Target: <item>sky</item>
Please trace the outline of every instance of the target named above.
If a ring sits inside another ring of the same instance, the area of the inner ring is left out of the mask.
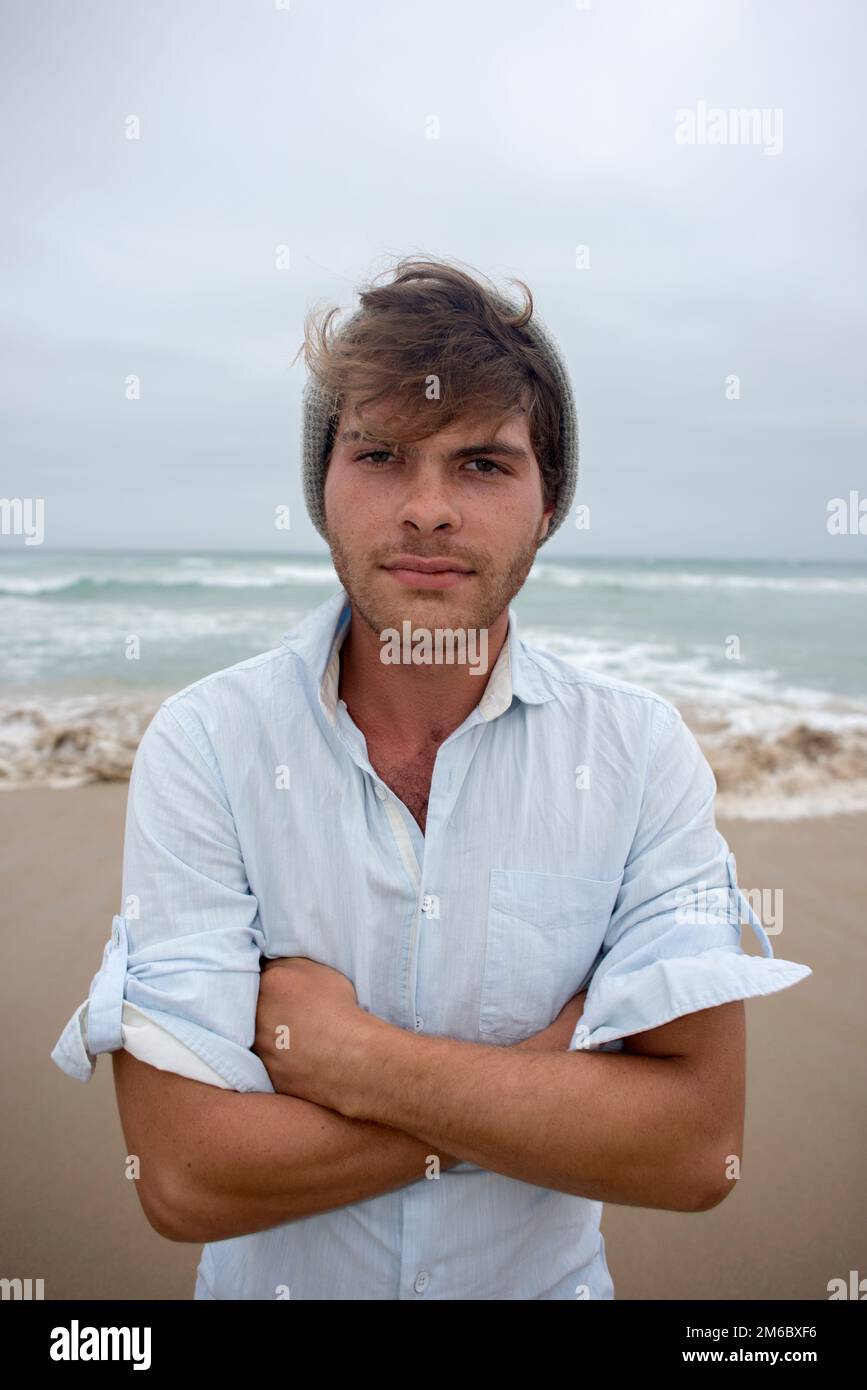
[[[326,552],[305,511],[300,481],[301,327],[314,304],[354,308],[362,285],[406,254],[454,258],[509,290],[509,276],[524,280],[567,359],[578,408],[581,466],[576,501],[589,507],[589,529],[567,520],[545,549],[550,557],[639,554],[867,562],[867,536],[828,534],[828,501],[866,495],[864,59],[867,9],[859,0],[588,0],[474,0],[474,4],[281,0],[6,0],[0,20],[3,219],[0,497],[44,498],[45,548],[219,548]],[[747,141],[735,113],[743,108],[765,113]],[[275,508],[289,506],[290,531],[275,531]],[[139,399],[127,399],[128,378],[139,378]]]

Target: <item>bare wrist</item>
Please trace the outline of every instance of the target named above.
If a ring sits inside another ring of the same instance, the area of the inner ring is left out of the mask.
[[[330,1069],[328,1105],[348,1118],[360,1120],[376,1119],[371,1113],[372,1106],[366,1103],[367,1089],[377,1077],[387,1033],[394,1034],[401,1030],[359,1007],[349,1027],[344,1034]]]

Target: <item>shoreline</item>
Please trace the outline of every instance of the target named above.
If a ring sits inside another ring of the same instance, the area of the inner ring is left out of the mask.
[[[683,701],[677,705],[712,769],[717,783],[717,811],[725,820],[793,822],[841,815],[856,816],[867,813],[867,726],[825,727],[819,719],[793,718],[781,726],[754,732],[719,724],[700,708]],[[0,793],[39,790],[71,791],[88,786],[128,783],[135,752],[149,722],[165,696],[154,690],[124,691],[71,696],[47,702],[34,693],[16,700],[0,694]]]

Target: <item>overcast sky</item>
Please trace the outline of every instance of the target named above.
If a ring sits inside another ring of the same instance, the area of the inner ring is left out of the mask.
[[[5,0],[2,9],[3,364],[1,496],[44,496],[46,547],[326,549],[306,517],[299,479],[301,361],[291,368],[306,310],[320,299],[352,309],[358,284],[405,253],[455,257],[508,286],[509,275],[526,280],[570,364],[579,412],[582,469],[577,499],[591,506],[589,532],[565,523],[546,553],[744,556],[864,561],[867,537],[828,535],[827,501],[866,486],[864,63],[867,7],[858,0],[592,0],[586,9],[569,0],[390,0],[277,0]],[[758,109],[767,113],[763,140],[739,145],[702,143],[701,107]],[[696,143],[678,143],[678,111],[696,112]],[[274,531],[274,506],[290,504],[291,533]],[[128,375],[141,378],[141,400],[124,398]],[[589,267],[576,268],[577,246],[589,247]],[[739,378],[740,399],[726,398],[729,377]],[[289,247],[289,268],[276,266],[278,246]],[[127,139],[130,116],[140,122],[140,139]]]

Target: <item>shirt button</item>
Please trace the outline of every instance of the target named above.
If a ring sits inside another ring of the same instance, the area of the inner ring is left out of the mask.
[[[422,1271],[417,1274],[414,1284],[415,1291],[419,1293],[424,1292],[428,1285],[431,1277],[427,1271]]]
[[[382,801],[387,800],[387,792],[381,784],[377,784],[375,789],[377,797]]]
[[[424,1025],[424,1021],[422,1017],[416,1014],[415,1021],[415,1027],[416,1031],[420,1031]]]

